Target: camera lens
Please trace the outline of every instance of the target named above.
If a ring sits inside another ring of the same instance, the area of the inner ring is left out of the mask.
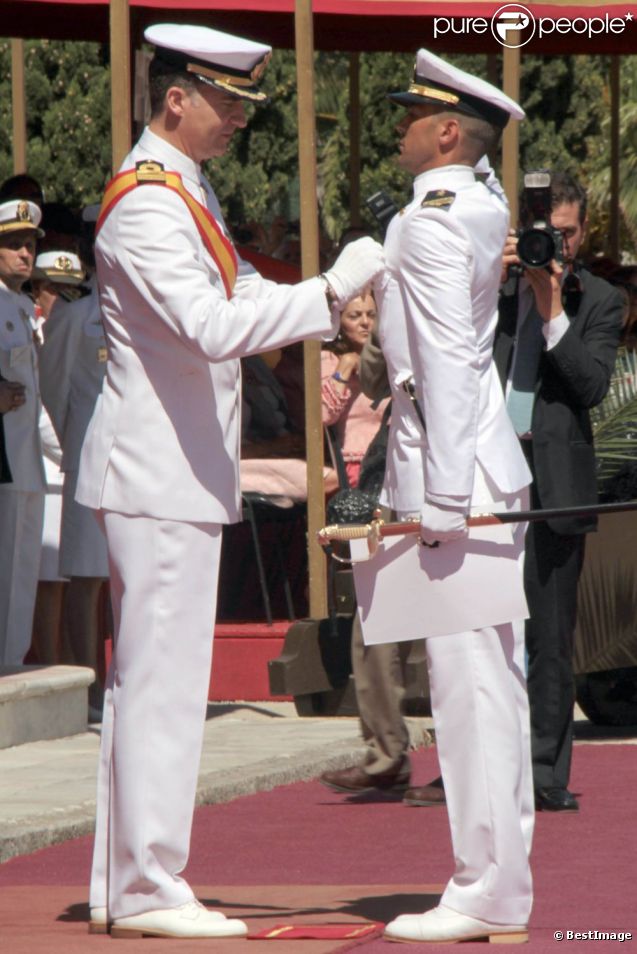
[[[519,258],[528,268],[542,268],[547,266],[555,256],[555,245],[552,235],[547,231],[537,228],[532,228],[525,231],[519,238],[517,250]]]

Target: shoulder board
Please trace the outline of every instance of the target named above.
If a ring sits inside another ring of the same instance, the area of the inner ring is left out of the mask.
[[[449,208],[455,199],[456,193],[445,190],[434,190],[427,193],[421,203],[421,207],[426,208]]]
[[[143,160],[136,163],[136,178],[138,183],[151,182],[166,183],[166,175],[163,164],[159,162],[150,160]]]

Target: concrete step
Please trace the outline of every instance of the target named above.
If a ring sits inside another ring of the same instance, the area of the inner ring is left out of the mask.
[[[86,731],[88,723],[88,687],[96,677],[91,668],[71,666],[44,666],[30,665],[17,667],[0,667],[0,749],[31,742],[65,737]]]

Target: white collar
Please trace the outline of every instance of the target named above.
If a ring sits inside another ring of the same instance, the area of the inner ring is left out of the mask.
[[[470,184],[475,181],[474,169],[468,165],[454,164],[434,168],[421,173],[415,178],[413,183],[414,197],[417,197],[430,189],[441,188],[443,184],[448,183],[455,185]]]
[[[136,146],[146,152],[153,158],[163,162],[167,170],[177,172],[199,184],[202,178],[200,165],[176,147],[146,127],[143,132]]]

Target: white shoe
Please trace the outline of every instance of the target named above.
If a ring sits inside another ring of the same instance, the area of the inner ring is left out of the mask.
[[[106,906],[90,907],[89,934],[104,934],[109,933],[110,925],[108,921],[107,910]],[[208,910],[208,915],[212,918],[219,921],[226,921],[225,915],[217,911]],[[200,904],[200,902],[195,903]]]
[[[145,936],[198,938],[207,937],[244,937],[248,932],[247,924],[237,919],[227,919],[221,912],[208,910],[199,902],[194,900],[178,907],[149,911],[141,914],[115,919],[111,927],[111,938],[137,938]]]
[[[408,915],[401,915],[386,925],[384,936],[386,940],[404,942],[450,942],[474,939],[486,939],[493,943],[524,943],[528,941],[527,926],[495,924],[458,913],[444,906],[440,905],[424,914]]]
[[[107,913],[107,909],[105,906],[101,907],[90,907],[90,918],[88,930],[90,934],[104,934],[108,933]]]

